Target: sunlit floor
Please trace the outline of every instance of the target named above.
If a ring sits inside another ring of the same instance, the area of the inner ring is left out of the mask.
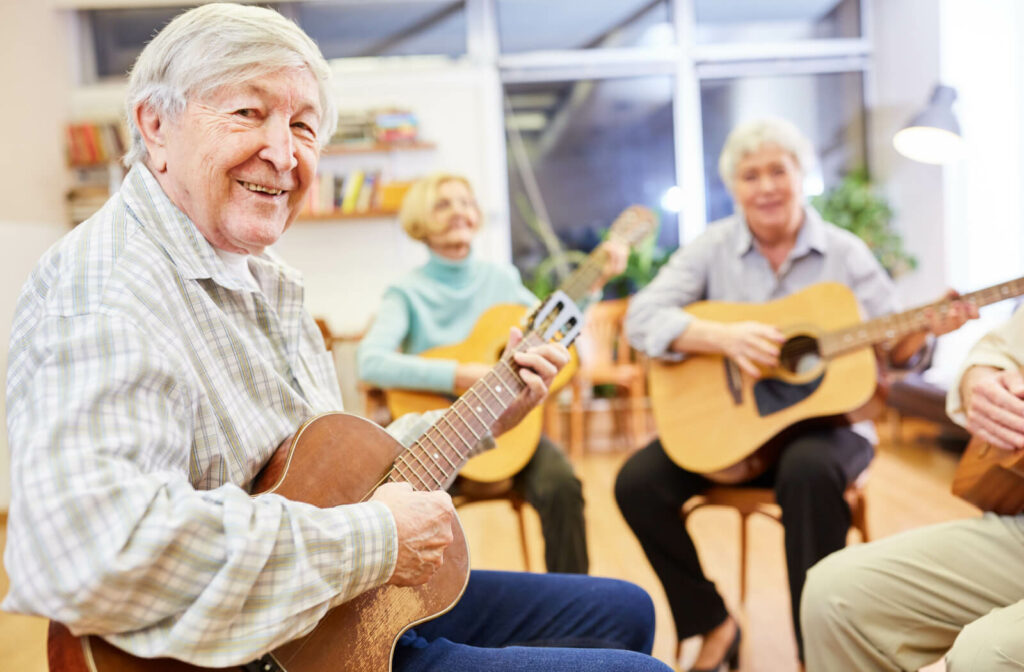
[[[729,510],[708,508],[693,515],[691,525],[705,568],[743,622],[744,634],[741,669],[747,672],[788,672],[797,668],[784,566],[781,527],[771,521],[754,516],[750,523],[747,608],[738,608],[738,516]],[[929,441],[930,425],[905,423],[903,441],[893,441],[883,432],[883,442],[872,468],[867,497],[869,528],[874,539],[910,528],[944,520],[975,515],[976,510],[949,494],[949,484],[957,459]],[[628,579],[646,588],[655,600],[658,621],[654,655],[672,664],[676,646],[670,613],[664,595],[640,548],[617,511],[612,494],[615,473],[627,454],[621,450],[601,451],[596,449],[620,446],[606,437],[592,434],[591,445],[595,448],[577,461],[578,474],[584,482],[592,574]],[[523,569],[516,519],[507,503],[499,501],[474,504],[459,510],[471,547],[474,568]],[[41,619],[0,613],[0,659],[3,669],[24,672],[45,672],[45,622]],[[529,552],[533,569],[543,568],[542,542],[536,515],[531,509],[527,514]],[[0,572],[0,595],[7,592],[8,580],[5,572]],[[0,547],[6,536],[0,528]],[[693,655],[696,642],[686,648]]]

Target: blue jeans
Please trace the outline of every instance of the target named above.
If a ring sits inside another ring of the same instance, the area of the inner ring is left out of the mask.
[[[648,655],[653,644],[654,616],[652,601],[643,589],[623,581],[581,575],[472,571],[465,594],[451,611],[402,635],[393,660],[395,672],[480,672],[559,672],[594,671],[669,672],[669,667]]]

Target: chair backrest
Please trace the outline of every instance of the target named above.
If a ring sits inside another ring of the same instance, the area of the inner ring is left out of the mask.
[[[624,319],[628,304],[628,298],[598,301],[589,307],[586,313],[584,326],[577,342],[577,348],[580,354],[581,367],[590,368],[608,367],[633,361],[633,353],[624,334]]]

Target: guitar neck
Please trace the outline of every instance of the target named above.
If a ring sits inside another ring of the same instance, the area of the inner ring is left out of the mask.
[[[418,490],[430,491],[448,488],[461,468],[472,456],[481,439],[489,434],[493,425],[518,396],[525,387],[509,352],[498,363],[493,369],[475,383],[449,407],[442,417],[405,451],[398,457],[387,480],[408,483]],[[527,334],[517,347],[516,352],[540,344],[544,341],[532,332]]]
[[[931,310],[941,313],[947,312],[953,300],[945,299],[906,311],[869,320],[856,325],[824,334],[819,340],[820,353],[826,357],[833,357],[888,341],[895,341],[907,335],[927,328],[928,322],[927,311]],[[1024,294],[1024,277],[1022,277],[960,296],[957,300],[972,304],[980,308],[989,304]]]

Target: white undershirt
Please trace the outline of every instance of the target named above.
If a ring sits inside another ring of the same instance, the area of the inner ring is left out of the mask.
[[[253,290],[259,290],[259,287],[253,274],[248,265],[249,255],[229,252],[218,248],[214,248],[217,255],[223,260],[231,275],[241,282],[247,288]]]

